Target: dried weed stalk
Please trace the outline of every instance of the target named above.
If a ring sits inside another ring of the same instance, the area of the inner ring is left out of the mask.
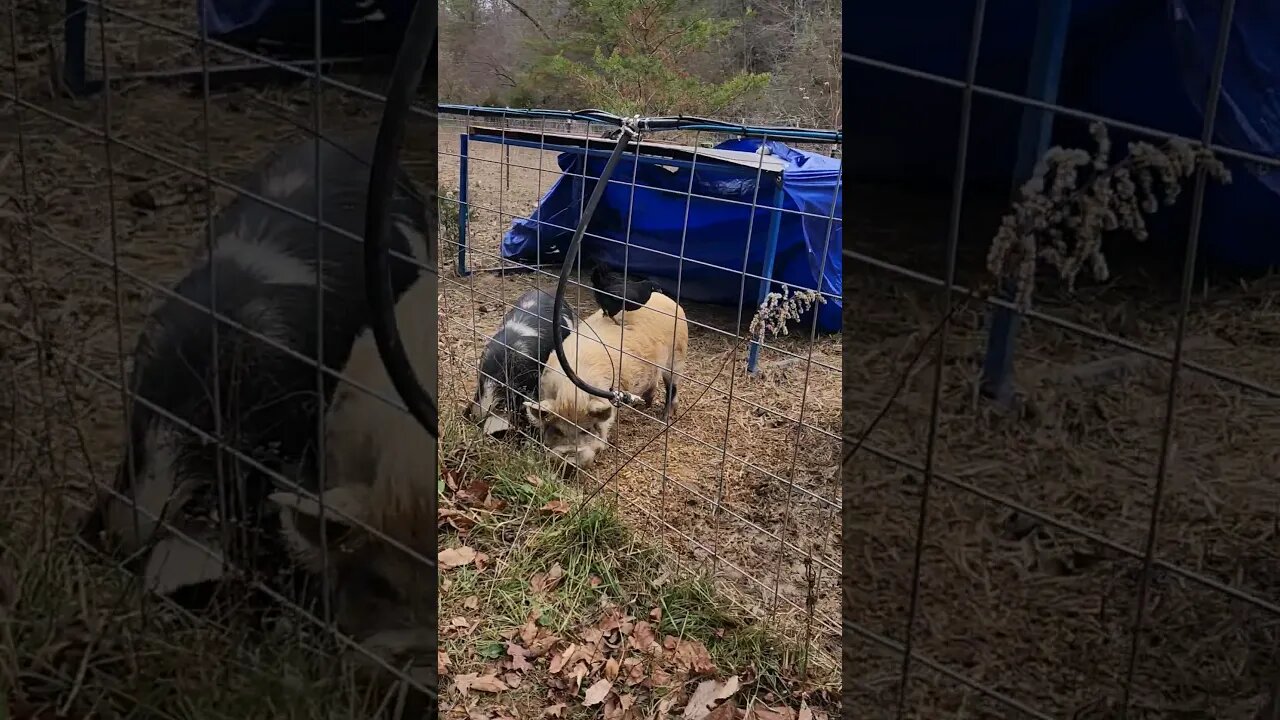
[[[987,258],[988,270],[996,277],[1014,279],[1017,305],[1024,310],[1029,309],[1034,291],[1037,259],[1054,268],[1071,291],[1080,271],[1087,262],[1096,281],[1106,281],[1109,269],[1101,248],[1104,233],[1118,230],[1131,233],[1140,242],[1149,237],[1144,215],[1150,215],[1177,202],[1184,182],[1200,168],[1223,184],[1231,182],[1231,174],[1209,149],[1175,138],[1160,148],[1146,142],[1129,142],[1127,157],[1110,165],[1111,143],[1105,124],[1095,122],[1089,129],[1098,146],[1092,154],[1080,149],[1051,148],[1041,159],[1030,178],[1020,189],[1020,196],[993,239]],[[1082,172],[1089,173],[1086,184],[1080,185]]]
[[[761,341],[766,333],[773,336],[790,334],[786,326],[789,321],[798,321],[803,313],[816,304],[825,304],[826,298],[817,290],[804,290],[791,294],[791,287],[784,287],[782,293],[770,292],[760,306],[749,326],[750,336],[757,341]]]

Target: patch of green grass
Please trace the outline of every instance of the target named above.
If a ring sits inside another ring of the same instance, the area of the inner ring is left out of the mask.
[[[442,590],[441,613],[460,614],[480,625],[465,637],[441,639],[455,664],[454,672],[484,672],[493,659],[483,648],[502,647],[501,640],[536,611],[539,624],[559,635],[594,625],[606,604],[622,605],[634,617],[646,619],[654,607],[661,613],[656,629],[662,635],[701,640],[723,674],[748,673],[759,688],[786,696],[794,687],[800,652],[763,623],[754,619],[706,574],[672,573],[666,550],[629,528],[615,502],[600,498],[582,507],[583,490],[575,483],[561,479],[534,443],[513,443],[486,439],[469,423],[446,411],[443,426],[441,461],[461,478],[486,480],[493,496],[508,503],[500,512],[474,512],[477,523],[462,541],[491,557],[482,573],[468,566],[448,572],[448,590]],[[536,591],[534,585],[557,567],[563,574],[551,590]],[[810,677],[808,685],[834,686],[835,673],[827,670],[822,677]],[[543,511],[552,500],[568,503],[568,513]],[[536,698],[546,695],[525,685],[520,692]],[[474,611],[463,607],[468,596],[480,599]],[[459,542],[442,538],[442,546]]]
[[[735,620],[717,598],[713,584],[705,574],[689,576],[668,582],[655,594],[656,605],[662,612],[660,627],[663,633],[684,637],[694,637],[704,641],[715,636],[717,632],[731,628],[737,624]]]
[[[54,709],[66,708],[69,717],[123,717],[224,719],[275,718],[345,718],[370,715],[385,699],[368,684],[357,680],[357,670],[329,654],[320,644],[304,642],[296,631],[279,631],[267,642],[247,642],[248,628],[196,619],[154,597],[144,599],[123,572],[96,562],[61,532],[47,551],[39,551],[30,539],[35,528],[8,525],[0,530],[0,574],[7,578],[0,605],[0,695],[22,716],[53,716]],[[312,628],[313,638],[324,633]]]
[[[725,605],[724,598],[718,595],[711,579],[706,574],[696,574],[669,582],[655,592],[655,604],[662,612],[659,628],[665,634],[696,639],[703,642],[718,666],[730,668],[750,667],[756,674],[758,683],[765,689],[781,694],[786,693],[799,659],[799,649],[787,646],[759,620],[747,617]]]
[[[449,189],[441,193],[438,199],[438,221],[440,238],[442,243],[452,243],[456,245],[459,240],[459,220],[463,210],[457,196],[457,190]],[[467,218],[473,218],[475,214],[473,209],[467,208]]]

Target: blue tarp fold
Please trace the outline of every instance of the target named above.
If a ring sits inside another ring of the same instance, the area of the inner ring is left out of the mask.
[[[583,240],[582,257],[620,269],[650,278],[664,291],[685,300],[744,307],[744,326],[755,312],[762,272],[772,208],[777,207],[772,176],[765,174],[759,184],[754,169],[699,162],[696,170],[674,169],[653,158],[643,158],[637,170],[633,156],[625,156],[619,161]],[[767,150],[785,163],[781,185],[782,208],[773,279],[828,294],[827,302],[818,309],[818,332],[837,332],[840,328],[842,217],[839,160],[768,141]],[[591,155],[584,174],[582,153],[564,151],[556,159],[564,174],[553,184],[529,219],[517,218],[503,237],[502,257],[528,263],[555,263],[565,250],[580,217],[579,211],[594,187],[607,159]],[[751,138],[722,142],[716,149],[757,152],[762,142]],[[802,324],[812,321],[812,314],[805,315]],[[693,198],[689,199],[691,171]]]

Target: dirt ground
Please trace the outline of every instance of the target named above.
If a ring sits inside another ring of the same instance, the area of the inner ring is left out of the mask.
[[[618,466],[660,431],[660,421],[640,410],[624,409],[610,442],[615,446],[591,471],[597,484],[618,473],[608,487],[635,509],[635,521],[651,528],[696,567],[716,567],[752,598],[762,614],[790,615],[787,625],[803,624],[813,598],[813,639],[837,653],[839,546],[837,467],[840,372],[840,337],[831,335],[810,343],[806,338],[782,337],[761,351],[759,376],[746,374],[746,344],[734,342],[736,309],[684,302],[690,323],[689,378],[681,390],[680,413],[688,412],[671,434],[654,442],[618,472]],[[483,272],[502,266],[498,246],[514,215],[526,216],[560,174],[553,153],[472,142],[469,152],[468,266],[482,270],[463,278],[446,276],[441,306],[443,314],[441,396],[444,402],[464,402],[474,390],[480,352],[513,300],[534,284],[553,290],[555,278],[526,272]],[[441,129],[441,194],[456,193],[459,182],[456,133]],[[583,315],[595,311],[594,300],[569,290]],[[456,254],[457,234],[444,231],[441,254]]]
[[[923,534],[906,717],[1120,718],[1138,607],[1138,582],[1148,535],[1170,375],[1168,363],[1144,362],[1116,346],[1034,319],[1023,325],[1015,369],[1020,397],[1010,411],[974,398],[986,336],[984,313],[968,304],[955,315],[946,351],[934,463]],[[1277,674],[1276,616],[1237,596],[1244,592],[1273,607],[1280,595],[1280,565],[1276,544],[1280,431],[1275,397],[1186,369],[1181,376],[1154,553],[1157,563],[1145,604],[1129,718],[1252,718]],[[936,350],[931,346],[887,415],[852,461],[844,478],[846,571],[846,710],[853,717],[889,717],[898,709],[902,652],[885,646],[904,642],[912,594]],[[938,290],[855,260],[845,259],[845,432],[858,437],[885,404],[916,350],[943,315]],[[1280,366],[1275,350],[1279,283],[1273,279],[1198,285],[1187,324],[1188,361],[1228,371],[1256,385],[1277,388]],[[1146,272],[1113,259],[1114,281],[1066,296],[1046,289],[1038,308],[1054,316],[1161,350],[1171,350],[1176,328],[1177,270],[1150,267]],[[846,232],[865,254],[937,277],[942,274],[947,198],[927,205],[867,188],[853,188],[855,213]],[[977,285],[985,243],[979,242],[961,256],[962,284]],[[1010,503],[1094,535],[1092,540],[1009,508]],[[988,697],[993,691],[1022,706],[1022,713]]]

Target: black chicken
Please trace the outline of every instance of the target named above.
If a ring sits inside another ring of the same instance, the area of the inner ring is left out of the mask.
[[[616,319],[617,314],[623,310],[635,310],[644,306],[657,288],[653,282],[645,278],[627,274],[624,289],[624,277],[622,273],[606,270],[602,264],[596,264],[593,268],[591,274],[592,289],[598,304],[606,315]]]

